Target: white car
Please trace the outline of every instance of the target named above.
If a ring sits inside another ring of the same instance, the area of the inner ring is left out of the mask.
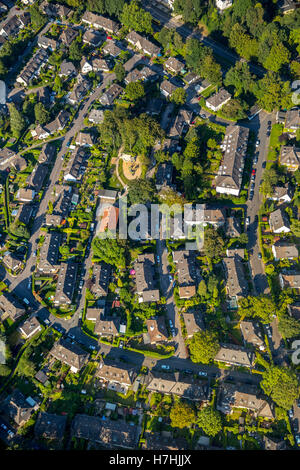
[[[250,219],[249,215],[246,219],[246,225],[247,227],[250,223]]]

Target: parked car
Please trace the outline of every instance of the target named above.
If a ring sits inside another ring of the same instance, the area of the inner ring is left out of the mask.
[[[163,364],[162,366],[161,364],[161,368],[164,370],[169,370],[170,368],[170,366],[168,365]]]
[[[262,254],[260,253],[258,253],[258,258],[261,259],[262,259]]]
[[[250,222],[250,218],[248,215],[246,218],[246,223],[245,221],[247,227],[248,225],[249,227]]]
[[[203,371],[199,371],[198,374],[199,376],[203,376],[206,377],[208,375],[207,372]]]
[[[288,414],[290,418],[293,418],[294,414],[293,409],[292,407],[289,411],[288,409]]]
[[[260,142],[259,138],[256,142],[255,146],[256,145],[257,148],[260,144]]]
[[[119,348],[123,349],[124,344],[123,341],[120,341],[119,346]]]

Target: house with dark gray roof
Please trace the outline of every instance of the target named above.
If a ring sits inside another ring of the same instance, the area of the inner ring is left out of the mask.
[[[290,225],[288,217],[286,213],[280,208],[278,208],[278,209],[271,213],[269,217],[269,222],[270,228],[273,233],[286,233],[290,232]]]
[[[60,265],[60,269],[57,281],[55,296],[53,302],[55,306],[62,306],[71,305],[73,297],[75,287],[78,265],[75,263],[69,261]]]
[[[80,439],[84,439],[89,441],[98,443],[110,449],[116,448],[135,449],[137,446],[140,432],[138,426],[132,426],[124,420],[119,420],[115,421],[109,420],[104,421],[98,417],[81,414],[77,414],[74,419],[71,426],[71,436]]]
[[[136,291],[138,295],[139,302],[155,302],[159,301],[160,295],[154,279],[154,267],[155,265],[154,254],[150,253],[146,253],[138,255],[138,256],[134,264]]]
[[[31,416],[38,407],[38,406],[30,404],[25,397],[19,390],[15,389],[12,394],[9,398],[6,407],[6,411],[10,418],[12,420],[19,426],[23,425],[29,420]]]
[[[62,243],[62,233],[52,231],[45,233],[44,237],[44,241],[40,249],[38,265],[37,266],[39,271],[46,275],[49,275],[57,273],[59,269],[58,261],[59,257],[59,249]]]
[[[124,91],[122,87],[115,83],[110,86],[108,90],[103,93],[99,100],[102,105],[106,106],[110,106],[114,103],[115,99],[117,99],[123,91]]]
[[[243,172],[247,148],[249,133],[249,129],[241,126],[228,126],[221,148],[223,152],[223,159],[214,182],[217,193],[228,194],[238,196],[240,192],[242,182]]]
[[[93,266],[92,284],[90,290],[96,297],[106,296],[108,292],[108,288],[111,277],[112,270],[110,265],[103,263],[94,263]]]
[[[47,413],[42,411],[39,415],[35,424],[34,431],[35,437],[38,439],[42,438],[45,439],[58,440],[62,440],[64,436],[67,420],[67,416],[60,415]]]

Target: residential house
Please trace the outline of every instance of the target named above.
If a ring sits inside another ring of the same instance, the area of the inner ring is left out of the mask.
[[[52,213],[53,214],[46,214],[45,223],[46,226],[51,226],[56,227],[61,225],[63,219],[61,215],[56,215]]]
[[[271,213],[269,217],[269,222],[270,228],[273,233],[286,233],[290,232],[290,225],[287,214],[280,208],[278,208],[278,209]]]
[[[159,163],[156,175],[156,188],[159,192],[162,188],[172,187],[173,166],[171,162],[165,162],[160,164]]]
[[[61,42],[68,46],[70,46],[73,41],[75,40],[79,33],[78,30],[72,28],[68,26],[68,27],[63,30],[60,36],[60,38]]]
[[[171,128],[169,132],[169,136],[172,137],[182,137],[187,131],[192,120],[193,112],[185,109],[180,109]]]
[[[104,111],[101,109],[92,109],[90,113],[88,118],[90,122],[97,125],[103,122],[104,120]]]
[[[138,295],[139,302],[155,302],[159,301],[160,296],[159,291],[156,286],[156,283],[154,279],[154,267],[155,265],[154,254],[151,253],[139,254],[134,264],[134,270],[136,287],[136,291]]]
[[[86,95],[91,86],[91,84],[89,80],[84,77],[83,76],[83,80],[78,80],[68,98],[68,102],[73,105],[78,105],[78,104]]]
[[[300,274],[299,272],[293,273],[294,272],[290,272],[288,273],[280,273],[279,276],[279,280],[281,288],[281,289],[288,288],[299,290],[300,288]]]
[[[157,73],[148,67],[142,67],[144,68],[140,70],[138,69],[134,69],[129,72],[126,76],[124,80],[126,84],[127,84],[139,81],[148,81],[152,82],[156,80],[157,78]]]
[[[253,362],[253,356],[252,352],[240,347],[233,345],[221,345],[219,350],[214,359],[215,361],[222,362],[228,365],[236,366],[241,367],[251,367]]]
[[[259,417],[267,419],[274,419],[274,413],[273,408],[264,397],[262,397],[256,387],[247,385],[248,386],[242,385],[237,386],[233,384],[225,383],[219,387],[216,407],[220,411],[226,414],[230,414],[234,412],[235,409],[245,409],[251,412],[255,417]]]
[[[86,317],[85,315],[86,320],[91,321],[95,323],[104,315],[104,307],[98,308],[92,307],[86,309]]]
[[[184,67],[184,63],[174,57],[169,57],[165,63],[164,62],[164,67],[165,67],[171,72],[174,74],[179,74],[183,71]]]
[[[195,255],[192,251],[182,250],[173,251],[173,260],[176,266],[176,273],[178,282],[179,290],[179,295],[180,299],[188,299],[196,295],[197,284],[197,280],[196,265]]]
[[[229,102],[231,98],[231,95],[226,89],[222,88],[220,90],[209,97],[206,101],[206,106],[213,111],[216,112],[222,108],[225,104]]]
[[[185,326],[186,332],[186,336],[187,338],[191,338],[197,333],[200,331],[204,330],[204,322],[201,313],[197,312],[189,313],[190,312],[186,312],[182,314]]]
[[[46,275],[49,275],[57,273],[59,269],[58,261],[59,257],[59,249],[62,244],[62,235],[58,232],[51,231],[45,233],[44,237],[44,241],[41,248],[40,248],[38,265],[37,266],[39,271]]]
[[[229,126],[226,131],[225,137],[221,147],[223,151],[223,160],[219,168],[218,173],[215,179],[215,186],[218,193],[238,196],[241,188],[244,164],[247,149],[247,145],[249,134],[249,129],[239,126]]]
[[[21,72],[18,76],[16,80],[19,83],[24,86],[28,86],[33,79],[39,75],[41,69],[49,59],[48,52],[43,49],[39,49],[27,63]]]
[[[103,420],[95,416],[81,414],[77,414],[74,419],[71,426],[71,433],[72,437],[76,437],[78,439],[84,439],[101,445],[110,449],[115,448],[136,449],[138,442],[140,432],[139,431],[138,426],[132,426],[124,420],[119,420],[115,421],[109,420]]]
[[[287,308],[288,310],[289,315],[297,320],[300,320],[300,302],[294,302],[293,304],[289,304]]]
[[[76,263],[70,262],[62,263],[60,269],[58,277],[56,290],[55,295],[53,302],[55,306],[71,305],[73,297],[75,287],[77,271],[78,267]]]
[[[98,31],[96,31],[91,29],[86,31],[85,31],[82,37],[83,42],[84,44],[88,44],[89,46],[98,47],[102,44],[105,39],[105,37]]]
[[[67,420],[67,415],[62,415],[52,414],[44,412],[40,412],[34,427],[34,434],[37,439],[47,439],[60,441],[63,439],[65,431]]]
[[[87,147],[92,147],[94,144],[94,136],[90,133],[82,131],[78,133],[75,140],[75,144],[80,146]]]
[[[14,273],[15,272],[19,269],[20,269],[22,265],[22,261],[13,254],[9,252],[8,252],[4,254],[3,258],[3,262],[6,267]]]
[[[57,17],[64,18],[68,18],[72,12],[72,10],[68,7],[67,6],[56,3],[51,3],[47,1],[43,1],[40,6],[41,11],[48,16],[55,18]]]
[[[94,330],[94,333],[100,336],[114,336],[112,337],[118,336],[120,327],[120,319],[115,317],[108,317],[104,318],[97,319],[96,322]]]
[[[226,222],[226,213],[224,209],[224,208],[212,206],[212,205],[205,204],[204,207],[204,226],[210,225],[214,227],[216,229],[220,228],[224,226]]]
[[[21,204],[19,207],[18,212],[16,216],[16,220],[26,225],[28,225],[31,217],[33,213],[33,209],[32,205],[28,204]]]
[[[18,330],[25,339],[28,339],[32,337],[42,330],[42,328],[39,322],[36,317],[31,317],[23,323],[18,329]]]
[[[89,25],[96,29],[102,29],[112,34],[116,34],[119,30],[119,24],[114,21],[101,15],[98,15],[93,13],[89,11],[86,11],[83,16],[82,18],[82,22]]]
[[[134,31],[131,31],[126,37],[127,42],[135,47],[140,50],[142,50],[144,54],[147,54],[154,57],[159,55],[161,50],[160,48],[139,34]]]
[[[46,177],[48,174],[49,170],[48,165],[44,164],[39,164],[38,166],[34,168],[27,181],[29,187],[34,189],[35,193],[38,194],[42,188]]]
[[[50,143],[46,143],[45,146],[44,144],[38,158],[38,161],[40,164],[45,163],[49,163],[53,160],[56,150],[55,146],[54,145]]]
[[[4,320],[8,316],[11,320],[15,321],[25,314],[25,310],[23,306],[15,299],[11,293],[3,292],[0,296],[0,311],[2,312],[1,316],[1,320]]]
[[[94,58],[91,62],[92,68],[94,72],[109,72],[111,68],[109,63],[106,59]]]
[[[300,126],[300,108],[296,107],[286,111],[285,120],[285,128],[291,132],[295,132]]]
[[[160,92],[167,98],[171,97],[171,96],[178,87],[169,81],[170,80],[164,79],[166,80],[163,80],[160,86]]]
[[[57,343],[56,342],[50,351],[50,355],[54,357],[57,360],[69,366],[72,372],[75,373],[79,372],[86,363],[88,359],[89,354],[82,349],[76,344],[72,344],[66,340],[60,339]]]
[[[12,36],[16,36],[19,32],[21,28],[21,24],[19,18],[15,15],[14,15],[2,24],[0,31],[0,35],[7,39]]]
[[[291,260],[297,258],[298,258],[299,254],[298,255],[298,250],[295,244],[286,242],[284,241],[279,241],[272,245],[272,252],[274,256],[275,261],[277,261],[283,259],[287,259]]]
[[[161,112],[164,105],[164,101],[162,99],[158,98],[152,98],[147,104],[146,113],[151,116],[158,116]]]
[[[155,344],[159,342],[169,341],[168,340],[168,332],[166,327],[165,320],[163,316],[161,316],[154,319],[150,319],[146,320],[146,325],[147,327],[149,340],[150,344]]]
[[[19,426],[23,426],[31,417],[31,416],[37,408],[36,403],[29,398],[27,400],[24,396],[18,389],[15,389],[12,394],[7,401],[6,408],[5,410],[11,420],[12,420]]]
[[[293,197],[293,193],[291,185],[287,183],[283,186],[278,186],[274,187],[272,196],[269,199],[276,201],[280,203],[287,203],[291,202]]]
[[[281,148],[279,160],[280,165],[285,166],[290,171],[295,171],[299,169],[300,161],[300,148],[293,146],[287,146],[285,145],[281,147]]]
[[[60,71],[58,75],[61,77],[68,77],[75,76],[77,72],[76,73],[76,69],[73,63],[65,60],[61,63],[60,70]]]
[[[241,227],[241,225],[239,221],[236,217],[228,217],[226,221],[226,236],[230,238],[235,238],[240,236],[242,232]]]
[[[34,199],[35,193],[35,191],[31,189],[25,188],[20,188],[17,193],[16,196],[16,197],[19,201],[26,202],[30,202]]]
[[[68,162],[64,175],[64,181],[71,182],[73,182],[80,181],[82,174],[81,168],[85,160],[85,152],[84,148],[80,147],[77,147],[72,153]]]
[[[93,67],[90,61],[87,60],[86,57],[83,57],[80,62],[80,67],[82,75],[83,74],[87,74],[93,71]]]
[[[112,106],[116,98],[118,98],[123,91],[122,87],[115,83],[111,85],[107,91],[103,93],[99,100],[102,105],[105,106]]]
[[[210,392],[207,382],[190,377],[178,372],[172,373],[164,373],[153,371],[148,372],[148,376],[145,376],[144,384],[149,391],[178,396],[178,397],[194,401],[200,401],[204,403],[208,403]]]
[[[44,49],[48,49],[52,52],[56,50],[58,46],[58,42],[52,38],[50,38],[46,36],[43,35],[38,37],[38,46],[43,48]]]
[[[102,51],[104,54],[112,56],[114,58],[118,57],[121,54],[122,50],[117,46],[116,42],[112,40],[108,40],[104,46],[103,45]]]
[[[240,322],[240,329],[243,337],[244,343],[244,345],[250,344],[260,349],[260,350],[264,350],[265,349],[264,342],[262,338],[262,335],[257,324],[252,321],[248,321],[244,320]]]
[[[90,290],[96,297],[106,296],[108,292],[108,288],[111,276],[112,268],[111,270],[111,265],[104,263],[96,264],[96,262],[93,266],[93,271],[92,284]]]
[[[117,365],[112,361],[104,360],[106,361],[101,361],[99,367],[94,375],[103,383],[108,385],[108,389],[116,391],[117,393],[121,393],[126,394],[127,392],[132,386],[137,376],[137,373],[134,367],[128,365],[124,365],[119,363]]]
[[[103,233],[108,230],[108,231],[115,232],[118,223],[119,213],[119,209],[111,204],[104,203],[106,204],[100,204],[97,211],[96,216],[97,221],[98,221],[96,229],[96,234]]]
[[[223,263],[225,272],[226,282],[226,289],[227,295],[231,298],[237,299],[241,297],[245,297],[248,293],[248,283],[246,278],[242,261],[239,256],[232,256],[234,257],[223,258]]]
[[[269,436],[265,435],[263,437],[263,449],[269,451],[287,450],[287,445],[286,441],[282,439],[270,438]]]

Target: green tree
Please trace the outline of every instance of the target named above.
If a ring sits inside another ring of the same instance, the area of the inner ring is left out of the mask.
[[[139,2],[135,0],[128,4],[125,4],[121,15],[121,23],[127,28],[139,32],[144,32],[148,34],[153,34],[152,23],[152,17],[150,13],[145,11],[144,9],[139,7]]]
[[[205,281],[202,279],[199,284],[198,289],[198,294],[201,296],[199,297],[205,298],[207,295],[207,287]]]
[[[219,258],[224,252],[225,247],[225,243],[223,239],[219,233],[213,227],[209,226],[205,228],[204,239],[204,245],[203,250],[205,254],[208,258]]]
[[[36,122],[37,122],[41,125],[42,125],[48,122],[49,120],[50,113],[49,112],[41,102],[40,102],[36,104],[34,108],[35,118]]]
[[[137,101],[145,96],[145,92],[143,84],[139,82],[130,82],[126,87],[125,91],[127,98],[131,101]]]
[[[15,107],[14,103],[9,103],[8,108],[9,106],[10,121],[10,125],[11,131],[13,135],[15,138],[19,138],[21,134],[25,127],[25,121],[21,112],[17,110],[16,105]]]
[[[191,406],[186,403],[180,402],[176,402],[171,409],[170,414],[171,425],[172,427],[176,427],[182,429],[190,426],[195,423],[196,416],[194,410]]]
[[[198,426],[203,429],[206,434],[213,437],[217,435],[222,429],[222,419],[220,413],[216,410],[210,406],[206,406],[198,412],[197,421]]]
[[[193,362],[207,364],[213,360],[220,349],[220,345],[218,339],[217,334],[214,332],[206,330],[207,331],[200,331],[194,334],[194,335],[189,341],[189,347],[191,359]]]
[[[116,76],[116,78],[118,82],[122,82],[124,79],[126,75],[126,72],[124,66],[120,63],[118,62],[115,66],[113,70]]]
[[[53,90],[58,93],[61,93],[63,85],[63,82],[60,76],[58,75],[56,75],[54,81]]]
[[[293,338],[300,335],[300,322],[294,318],[287,315],[284,315],[280,317],[278,325],[278,328],[281,334],[286,338]]]
[[[172,94],[170,98],[170,102],[171,101],[177,105],[181,105],[185,104],[187,96],[184,88],[177,88]]]
[[[71,44],[69,48],[69,56],[70,60],[77,62],[81,60],[82,58],[82,53],[81,48],[79,43],[75,38]]]
[[[92,246],[94,257],[108,264],[113,265],[118,268],[125,268],[126,264],[125,240],[110,238],[103,238],[95,237],[92,242]]]
[[[277,311],[277,307],[275,303],[269,296],[265,295],[260,295],[255,297],[251,296],[245,297],[240,299],[239,304],[239,308],[238,312],[241,317],[247,317],[254,318],[258,317],[264,323],[270,323]]]
[[[136,179],[128,183],[128,194],[129,200],[131,204],[143,204],[153,200],[155,192],[155,188],[153,182],[147,179]]]
[[[284,64],[288,63],[290,59],[290,53],[288,49],[280,42],[275,43],[277,44],[273,44],[269,54],[264,63],[264,66],[268,69],[274,72],[278,72]]]
[[[299,386],[297,376],[294,371],[290,369],[282,367],[276,366],[271,366],[268,370],[263,373],[262,378],[260,385],[265,393],[272,398],[272,399],[277,405],[286,410],[289,410],[292,406],[294,402],[299,396]]]
[[[33,26],[33,27],[38,29],[42,27],[46,22],[46,19],[44,15],[40,12],[39,8],[35,5],[34,5],[30,7],[30,12],[31,22]]]

